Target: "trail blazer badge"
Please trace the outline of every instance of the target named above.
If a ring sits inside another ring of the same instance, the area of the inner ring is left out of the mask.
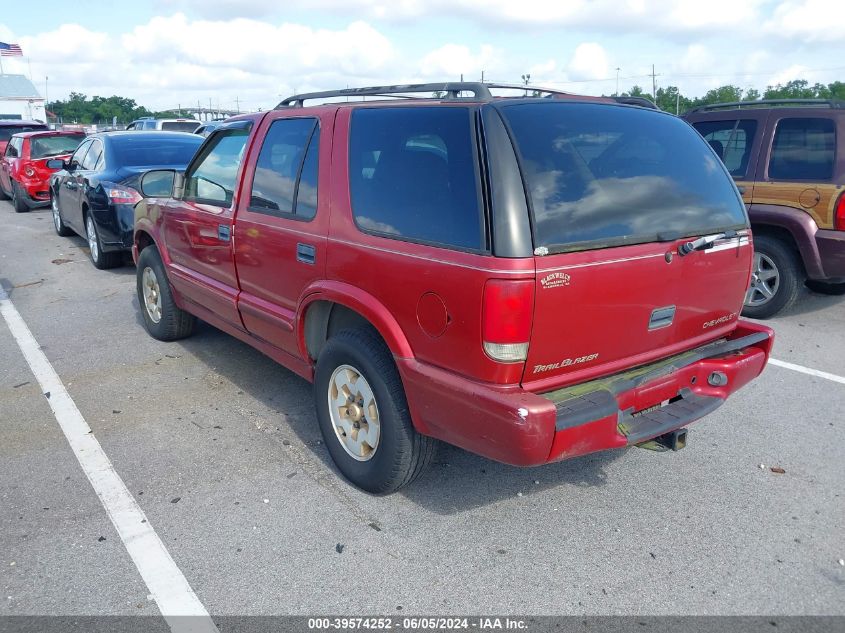
[[[553,288],[563,286],[568,286],[570,283],[570,277],[568,274],[560,272],[556,272],[548,275],[540,280],[541,286],[545,289]]]

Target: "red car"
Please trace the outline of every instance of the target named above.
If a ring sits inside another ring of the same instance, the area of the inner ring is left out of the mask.
[[[414,479],[431,460],[437,439],[515,466],[538,465],[602,450],[637,445],[677,449],[685,446],[687,425],[711,412],[763,371],[774,339],[771,329],[738,318],[749,282],[753,253],[748,217],[737,188],[712,148],[683,120],[656,110],[598,100],[536,97],[494,98],[489,84],[459,83],[343,90],[290,97],[272,111],[231,118],[208,137],[184,172],[155,170],[141,178],[145,200],[136,205],[133,254],[137,263],[137,293],[144,326],[153,337],[167,341],[190,335],[197,317],[244,341],[314,383],[315,420],[340,471],[360,488],[377,493],[392,492]],[[328,98],[349,100],[306,107],[304,101]]]
[[[11,198],[15,211],[22,212],[50,204],[49,180],[51,174],[57,170],[46,167],[49,159],[69,157],[85,138],[85,134],[75,132],[35,131],[15,134],[10,139],[0,162],[0,199]]]

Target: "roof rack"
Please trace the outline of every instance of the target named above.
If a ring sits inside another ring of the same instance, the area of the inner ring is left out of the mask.
[[[793,98],[789,99],[768,99],[720,103],[701,106],[689,110],[688,113],[710,111],[722,109],[738,109],[752,107],[768,107],[793,105],[814,107],[845,108],[845,101],[834,99]]]
[[[629,105],[633,105],[651,109],[659,110],[660,108],[652,101],[646,97],[630,96],[614,96],[609,97],[618,103]]]
[[[510,89],[528,91],[534,93],[567,95],[572,94],[559,90],[542,88],[530,85],[474,82],[447,82],[441,83],[410,84],[353,88],[299,94],[288,97],[278,104],[275,109],[281,109],[291,107],[303,107],[305,100],[323,99],[335,97],[353,97],[380,96],[411,99],[431,99],[433,93],[444,93],[443,99],[472,99],[482,101],[488,101],[494,99],[489,89]],[[461,92],[472,92],[472,97],[460,97]],[[428,94],[420,97],[408,96],[415,93]]]

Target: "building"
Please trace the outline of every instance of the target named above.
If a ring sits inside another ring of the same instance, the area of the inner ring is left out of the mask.
[[[45,106],[45,101],[31,81],[23,75],[9,74],[0,74],[0,119],[16,119],[35,120],[43,122],[47,121]]]

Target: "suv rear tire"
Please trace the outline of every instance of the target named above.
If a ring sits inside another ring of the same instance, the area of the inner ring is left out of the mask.
[[[155,247],[149,246],[141,252],[137,262],[136,285],[138,299],[145,328],[150,335],[159,340],[170,341],[186,338],[192,334],[196,323],[196,317],[178,307],[175,303],[161,257]]]
[[[792,305],[800,294],[804,280],[803,269],[797,255],[792,248],[780,239],[766,235],[754,236],[754,262],[751,285],[747,294],[742,314],[747,317],[759,319],[767,319]]]
[[[402,382],[389,349],[375,331],[368,329],[341,330],[329,339],[318,358],[314,383],[314,397],[320,429],[332,459],[344,476],[361,489],[374,494],[392,493],[416,479],[433,459],[437,443],[435,439],[419,434],[413,427]],[[366,438],[359,438],[362,431],[366,432]],[[338,405],[342,399],[347,405]]]

